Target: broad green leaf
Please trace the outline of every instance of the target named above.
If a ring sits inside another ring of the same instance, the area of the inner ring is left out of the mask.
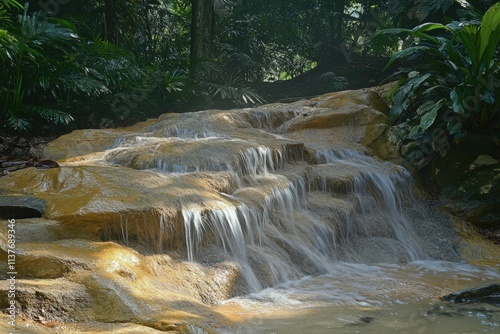
[[[472,63],[474,77],[477,77],[479,75],[480,59],[480,55],[479,51],[480,47],[479,31],[479,27],[474,25],[465,25],[462,30],[456,32],[456,34],[460,39],[463,43],[470,58]]]
[[[481,100],[489,104],[493,105],[495,103],[495,99],[493,95],[489,92],[487,91],[485,91],[480,94],[481,98]]]
[[[437,29],[442,29],[449,30],[450,32],[451,29],[444,25],[439,23],[427,22],[429,23],[424,23],[420,25],[417,26],[411,30],[412,33],[419,32],[426,32],[431,31]]]
[[[412,29],[400,28],[386,28],[388,29],[383,29],[376,32],[373,36],[386,35],[399,35],[403,33],[410,34],[412,31]]]
[[[458,70],[466,76],[468,82],[473,82],[474,80],[473,76],[469,68],[462,66],[458,67],[457,66],[457,71]]]
[[[444,39],[443,41],[442,48],[440,51],[444,54],[445,54],[449,61],[453,62],[453,63],[457,68],[462,66],[466,66],[469,64],[468,63],[463,54],[463,50],[454,43],[453,43],[448,39]]]
[[[433,85],[422,92],[422,93],[424,96],[428,96],[435,91],[439,89],[447,89],[446,87],[439,85]]]
[[[403,50],[399,52],[393,56],[391,58],[388,62],[384,69],[386,69],[396,61],[403,60],[405,60],[406,57],[413,56],[418,52],[427,51],[432,51],[432,48],[427,46],[414,46]]]
[[[447,128],[450,135],[455,135],[459,133],[462,129],[462,125],[461,120],[460,122],[458,117],[455,122],[450,122],[447,124]]]
[[[417,112],[418,115],[422,115],[429,111],[431,109],[432,109],[435,104],[435,101],[433,101],[429,100],[424,102],[418,107]]]
[[[387,94],[387,98],[391,100],[392,100],[393,97],[396,91],[399,89],[400,85],[398,82],[397,84],[396,84],[391,88]]]
[[[414,38],[418,38],[421,40],[429,41],[430,42],[437,44],[439,43],[439,39],[438,38],[427,34],[423,32],[417,31],[415,32],[414,32],[410,35]]]
[[[413,86],[412,89],[414,90],[420,87],[424,81],[425,82],[432,74],[431,73],[427,73],[422,75],[416,76],[414,77],[409,80],[408,83],[409,84]]]
[[[409,137],[410,139],[417,135],[419,133],[420,127],[419,125],[416,125],[412,127],[408,135],[408,139]]]
[[[390,110],[389,116],[390,122],[390,123],[394,123],[400,116],[405,110],[408,106],[409,102],[405,101],[403,101],[399,103],[394,103]]]
[[[450,93],[450,98],[452,102],[453,107],[453,111],[457,113],[462,115],[466,113],[466,111],[463,106],[464,104],[463,97],[462,95],[457,88],[454,88]]]
[[[433,108],[432,110],[421,117],[420,122],[420,128],[424,131],[428,129],[434,122],[437,116],[437,112],[439,108]]]
[[[500,2],[497,2],[486,12],[481,23],[480,38],[480,45],[479,56],[482,60],[485,65],[489,65],[497,49],[500,37]],[[489,68],[487,68],[488,73]]]

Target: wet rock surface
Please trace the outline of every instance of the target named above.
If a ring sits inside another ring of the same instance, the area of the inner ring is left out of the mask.
[[[374,144],[387,130],[387,107],[383,102],[383,90],[377,88],[330,94],[310,100],[289,104],[278,103],[260,107],[226,111],[214,110],[182,114],[169,114],[128,128],[109,130],[80,130],[61,137],[46,145],[42,159],[57,160],[58,168],[26,168],[0,177],[0,194],[19,193],[28,198],[37,216],[16,216],[18,267],[21,297],[19,307],[22,315],[40,322],[69,320],[135,324],[162,331],[185,332],[190,328],[211,328],[226,325],[231,321],[209,307],[228,298],[257,291],[300,277],[328,273],[336,261],[375,263],[379,261],[397,263],[430,257],[454,261],[459,257],[453,248],[456,236],[450,228],[433,233],[433,222],[416,210],[409,213],[403,209],[414,207],[409,172],[398,166],[375,158]],[[2,224],[0,242],[0,273],[6,273],[7,249],[6,224]],[[49,303],[53,318],[42,316]],[[72,308],[79,302],[82,306],[78,312]]]
[[[453,293],[449,294],[445,296],[441,297],[442,300],[456,303],[491,303],[500,306],[500,284],[490,284],[490,285],[479,287],[474,288]]]

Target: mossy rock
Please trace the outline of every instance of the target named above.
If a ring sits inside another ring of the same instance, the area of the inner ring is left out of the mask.
[[[449,155],[443,158],[437,163],[435,172],[438,185],[444,195],[452,201],[451,209],[479,227],[500,229],[500,154],[499,139],[495,137],[486,135],[470,135],[452,149]]]

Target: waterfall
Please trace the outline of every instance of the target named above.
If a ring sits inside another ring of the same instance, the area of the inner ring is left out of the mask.
[[[413,180],[406,168],[381,160],[372,154],[389,154],[391,149],[382,145],[389,132],[386,115],[364,104],[373,94],[351,98],[355,92],[345,92],[338,98],[328,94],[328,105],[313,99],[294,104],[277,104],[237,110],[210,110],[197,113],[167,114],[126,128],[77,131],[60,137],[46,146],[46,157],[58,161],[60,168],[42,169],[28,168],[0,177],[0,190],[26,207],[43,202],[43,218],[19,219],[16,226],[19,271],[24,277],[19,283],[20,316],[38,315],[41,307],[50,301],[61,318],[109,322],[103,330],[141,331],[140,326],[162,330],[233,333],[237,332],[260,333],[297,331],[350,333],[355,329],[364,333],[415,332],[424,320],[431,326],[441,323],[439,329],[474,332],[498,329],[498,320],[476,313],[475,306],[468,308],[482,324],[468,328],[469,316],[452,328],[433,312],[443,312],[453,322],[460,318],[434,305],[440,295],[499,280],[497,246],[481,241],[461,222],[436,208],[436,203],[414,196]],[[65,305],[84,305],[74,312]]]
[[[429,257],[420,245],[407,210],[416,204],[412,194],[412,178],[405,169],[387,162],[382,162],[362,151],[340,147],[333,147],[314,150],[275,134],[276,139],[265,144],[217,133],[217,127],[211,123],[205,127],[197,123],[198,131],[169,124],[166,129],[158,125],[152,128],[150,133],[118,139],[103,157],[107,163],[154,171],[160,174],[178,176],[205,173],[230,172],[237,186],[229,192],[220,191],[221,200],[192,203],[190,199],[181,202],[180,219],[183,225],[184,249],[187,261],[197,261],[208,245],[215,245],[238,264],[249,291],[254,291],[306,275],[329,273],[338,261],[370,262],[377,261],[377,252],[395,261],[412,261]],[[181,233],[165,217],[161,217],[155,251],[168,251],[168,247],[163,244],[161,236]],[[257,126],[272,129],[271,121],[258,113],[253,113]],[[128,223],[123,218],[118,238],[128,244]]]

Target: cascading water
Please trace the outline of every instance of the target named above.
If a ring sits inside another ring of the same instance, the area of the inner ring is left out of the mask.
[[[181,217],[185,239],[185,253],[188,261],[197,261],[207,244],[217,245],[239,265],[248,290],[254,292],[301,276],[324,274],[332,271],[338,261],[377,262],[375,253],[388,254],[392,261],[424,259],[429,256],[419,244],[419,239],[412,227],[412,220],[404,209],[414,204],[411,194],[411,175],[401,167],[379,161],[360,151],[343,148],[309,150],[301,144],[276,135],[283,143],[276,142],[269,145],[231,138],[224,134],[217,136],[216,126],[198,127],[199,133],[170,126],[166,132],[156,126],[150,134],[118,140],[103,158],[108,163],[155,171],[160,174],[177,176],[186,174],[230,172],[237,186],[229,192],[220,192],[224,199],[219,201],[181,202]],[[170,229],[162,226],[161,234],[177,232],[171,223]],[[179,147],[184,147],[185,154],[170,155]],[[269,120],[263,122],[261,117],[256,117],[261,127],[263,123],[270,129]],[[122,240],[128,241],[127,231],[122,229]],[[157,249],[167,249],[157,242]],[[157,137],[162,132],[166,137]]]
[[[405,323],[406,319],[417,318],[420,325],[427,316],[412,306],[411,298],[429,299],[436,287],[415,282],[420,279],[445,281],[450,274],[458,281],[467,281],[477,273],[485,279],[500,279],[500,275],[494,271],[472,268],[453,262],[458,259],[454,244],[456,235],[450,230],[436,226],[436,222],[426,214],[427,208],[412,196],[412,176],[403,168],[388,162],[382,162],[363,151],[344,147],[310,148],[304,143],[292,141],[279,134],[286,126],[273,126],[270,118],[256,112],[253,124],[273,134],[271,140],[245,139],[217,133],[217,126],[210,124],[205,128],[197,124],[199,132],[175,127],[163,132],[159,126],[145,138],[129,138],[118,143],[104,155],[108,163],[153,171],[165,176],[179,178],[200,173],[230,173],[233,186],[219,191],[220,200],[199,198],[193,202],[191,197],[181,200],[181,221],[184,237],[185,258],[189,261],[204,261],[208,249],[215,245],[225,254],[225,258],[237,263],[245,288],[239,291],[240,296],[224,302],[218,307],[218,311],[241,319],[239,328],[229,328],[226,333],[288,333],[291,326],[312,333],[329,333],[335,328],[342,333],[350,333],[349,325],[369,323],[376,317],[387,318],[378,327],[358,332],[401,332],[385,324],[395,318],[404,324],[399,328],[415,328],[414,322]],[[166,221],[160,232],[179,236],[180,231]],[[181,145],[185,154],[169,154]],[[270,315],[258,321],[250,320],[263,313]],[[159,239],[157,249],[169,252]],[[402,314],[389,317],[394,308]],[[302,318],[304,312],[313,314],[312,318]],[[126,230],[122,230],[122,239],[127,242]],[[498,328],[494,322],[484,328]],[[289,113],[287,117],[293,119],[298,113]],[[289,314],[281,321],[282,312]]]
[[[61,300],[54,308],[66,314],[66,297],[79,302],[84,297],[88,313],[82,313],[82,317],[120,324],[130,322],[161,330],[177,329],[194,333],[205,333],[204,327],[223,333],[353,333],[424,333],[498,331],[500,310],[487,306],[479,308],[437,304],[437,297],[453,291],[499,280],[498,259],[492,260],[493,266],[462,263],[464,253],[482,253],[477,248],[466,252],[467,242],[457,236],[448,216],[412,195],[412,178],[404,168],[372,157],[361,144],[371,143],[386,130],[387,116],[360,102],[371,100],[372,93],[346,100],[354,92],[293,104],[278,104],[247,109],[166,115],[126,129],[79,131],[55,140],[49,158],[60,161],[61,168],[42,170],[28,169],[0,178],[0,191],[15,189],[24,195],[47,201],[46,211],[39,221],[20,221],[17,225],[23,270],[34,275],[25,292],[45,296],[47,286],[69,286],[69,292],[62,298],[49,296],[50,302]]]

